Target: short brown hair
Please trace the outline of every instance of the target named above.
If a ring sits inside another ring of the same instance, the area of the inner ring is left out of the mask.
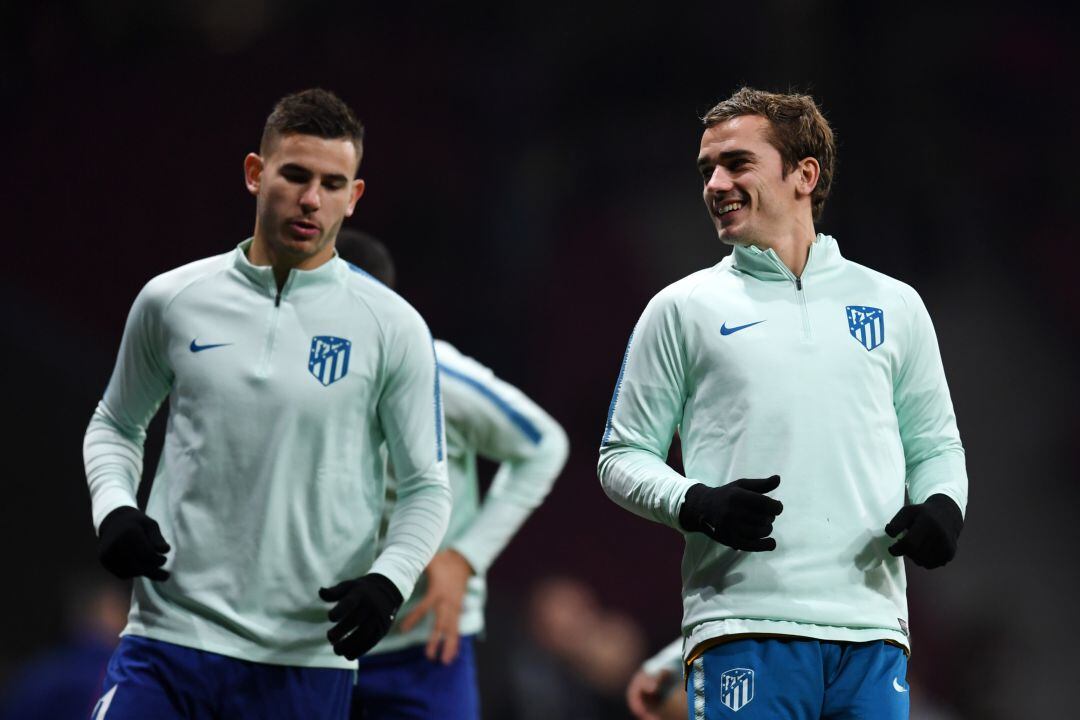
[[[820,176],[811,196],[813,220],[819,220],[835,174],[836,146],[832,130],[811,96],[800,94],[787,94],[767,92],[743,86],[729,98],[716,105],[701,119],[707,128],[740,116],[755,115],[763,117],[769,121],[766,139],[779,153],[782,159],[784,176],[795,169],[802,159],[813,156],[820,166]]]
[[[260,153],[266,154],[274,141],[282,135],[297,133],[328,139],[346,138],[352,141],[356,150],[358,162],[362,154],[364,128],[351,109],[334,93],[318,88],[314,88],[287,95],[276,103],[265,124],[260,144]]]

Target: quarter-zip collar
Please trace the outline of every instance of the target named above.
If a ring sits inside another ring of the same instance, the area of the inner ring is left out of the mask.
[[[731,256],[732,268],[760,280],[771,281],[794,281],[795,277],[772,249],[762,250],[754,246],[736,245]],[[807,261],[801,278],[820,274],[838,265],[842,259],[837,243],[831,236],[819,233],[811,244]]]
[[[334,256],[324,264],[312,270],[291,269],[279,293],[272,266],[257,266],[252,264],[248,258],[247,253],[254,238],[248,238],[237,246],[234,252],[233,265],[238,272],[275,302],[279,302],[300,293],[316,292],[327,286],[341,282],[342,274],[347,271],[347,267],[339,258],[335,250]]]

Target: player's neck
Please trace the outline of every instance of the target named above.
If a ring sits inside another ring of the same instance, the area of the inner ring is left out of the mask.
[[[816,236],[812,220],[808,219],[804,222],[797,222],[783,231],[768,238],[767,242],[758,246],[762,249],[772,249],[786,267],[797,277],[801,277],[806,265],[809,255],[809,249]]]
[[[334,248],[331,244],[321,250],[316,254],[311,256],[292,256],[279,252],[256,231],[253,240],[248,250],[247,256],[252,265],[261,266],[270,266],[274,273],[276,284],[279,290],[283,288],[292,269],[312,270],[321,266],[333,258]]]

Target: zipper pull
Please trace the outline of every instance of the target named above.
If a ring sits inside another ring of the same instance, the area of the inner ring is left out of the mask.
[[[803,289],[801,277],[796,277],[795,280],[796,288],[799,292]]]

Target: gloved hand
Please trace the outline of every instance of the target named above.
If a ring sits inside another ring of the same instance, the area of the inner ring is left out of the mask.
[[[326,633],[336,653],[354,661],[376,645],[388,632],[403,601],[402,595],[391,581],[381,574],[370,573],[357,579],[345,581],[333,587],[319,589],[320,598],[325,601],[338,603],[327,613],[330,621],[338,623]]]
[[[99,560],[106,569],[121,579],[126,579],[138,576],[145,576],[153,580],[164,581],[171,575],[161,567],[166,563],[165,554],[172,549],[162,536],[158,523],[133,506],[124,506],[111,511],[99,526],[98,550]]]
[[[942,493],[930,496],[924,503],[904,506],[887,525],[885,530],[888,535],[895,538],[903,531],[907,531],[901,539],[889,548],[890,555],[897,556],[905,555],[918,565],[927,569],[939,567],[950,561],[955,555],[958,538],[964,522],[960,509],[952,499]]]
[[[696,484],[687,491],[679,515],[680,525],[689,532],[703,532],[714,540],[735,549],[749,551],[770,551],[776,548],[776,540],[768,537],[772,531],[774,518],[783,511],[782,502],[764,495],[780,485],[780,476],[774,475],[763,479],[740,479],[720,487],[709,487],[703,484]]]

